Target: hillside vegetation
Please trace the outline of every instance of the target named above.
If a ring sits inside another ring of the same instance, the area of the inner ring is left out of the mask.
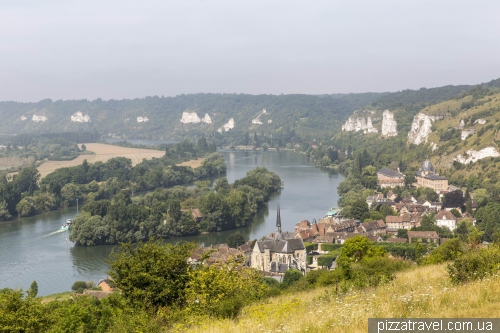
[[[209,319],[194,327],[178,328],[180,332],[302,332],[367,332],[368,318],[434,318],[438,317],[453,318],[475,317],[490,318],[497,317],[500,304],[500,276],[496,276],[464,285],[452,285],[446,272],[445,265],[432,265],[398,273],[391,283],[374,288],[360,291],[352,291],[343,295],[337,295],[334,287],[326,287],[273,298],[261,303],[251,305],[243,309],[237,320],[225,320]]]

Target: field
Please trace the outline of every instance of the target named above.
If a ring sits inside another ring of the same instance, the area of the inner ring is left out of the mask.
[[[200,158],[196,160],[192,160],[184,162],[177,164],[179,166],[189,166],[193,168],[193,169],[196,168],[200,167],[205,159],[206,158]]]
[[[125,157],[131,159],[134,166],[139,163],[144,159],[160,158],[164,155],[163,151],[152,150],[148,149],[130,148],[104,144],[98,143],[90,143],[85,144],[88,152],[93,152],[93,155],[79,155],[76,159],[69,161],[48,161],[39,166],[38,169],[42,178],[59,168],[74,166],[82,164],[85,159],[90,163],[94,163],[100,161],[105,162],[110,159],[116,157]]]
[[[467,284],[456,286],[451,284],[445,269],[445,265],[420,267],[398,274],[395,280],[377,288],[360,291],[354,291],[341,295],[335,294],[335,288],[327,287],[274,298],[245,308],[235,320],[202,319],[193,326],[177,327],[176,331],[189,332],[302,332],[335,332],[339,333],[366,332],[368,318],[464,318],[468,317],[485,318],[495,318],[499,317],[500,301],[500,276],[496,276]]]

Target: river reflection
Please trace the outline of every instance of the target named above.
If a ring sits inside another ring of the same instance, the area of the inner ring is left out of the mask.
[[[76,280],[88,280],[97,281],[105,276],[109,267],[106,261],[114,246],[76,247],[67,240],[69,232],[58,232],[59,227],[69,218],[74,218],[77,209],[73,207],[63,210],[50,212],[27,218],[20,218],[5,222],[0,222],[0,288],[8,287],[15,288],[28,288],[32,281],[37,280],[40,296],[69,290]],[[249,239],[261,238],[275,230],[276,207],[279,200],[281,208],[282,227],[284,231],[293,231],[294,225],[303,219],[321,218],[331,206],[335,206],[338,200],[336,188],[345,177],[331,170],[321,170],[317,168],[302,155],[291,152],[222,151],[228,168],[226,176],[230,182],[245,176],[246,172],[258,166],[263,166],[279,174],[284,183],[284,190],[272,196],[268,206],[259,210],[251,225],[237,230]],[[188,237],[169,239],[165,242],[193,241],[206,246],[226,242],[227,238],[234,230]]]

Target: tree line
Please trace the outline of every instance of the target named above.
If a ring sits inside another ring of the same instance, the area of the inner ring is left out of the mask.
[[[115,244],[121,242],[138,242],[153,238],[164,238],[194,235],[204,231],[212,232],[242,227],[249,224],[259,208],[266,204],[271,194],[279,190],[281,185],[281,181],[278,175],[263,168],[257,168],[248,172],[246,176],[232,184],[228,183],[226,178],[220,178],[212,189],[209,182],[195,182],[196,186],[192,188],[177,186],[167,189],[159,188],[150,193],[132,198],[129,191],[119,191],[111,199],[95,200],[89,202],[83,206],[81,214],[76,217],[72,226],[70,240],[79,245],[88,246],[108,244]],[[193,216],[192,209],[199,209],[203,217]]]

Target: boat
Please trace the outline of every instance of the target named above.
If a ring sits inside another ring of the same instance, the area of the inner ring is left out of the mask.
[[[64,230],[62,231],[70,230],[71,225],[73,221],[72,219],[67,219],[66,223],[65,224],[61,226],[59,230]]]

